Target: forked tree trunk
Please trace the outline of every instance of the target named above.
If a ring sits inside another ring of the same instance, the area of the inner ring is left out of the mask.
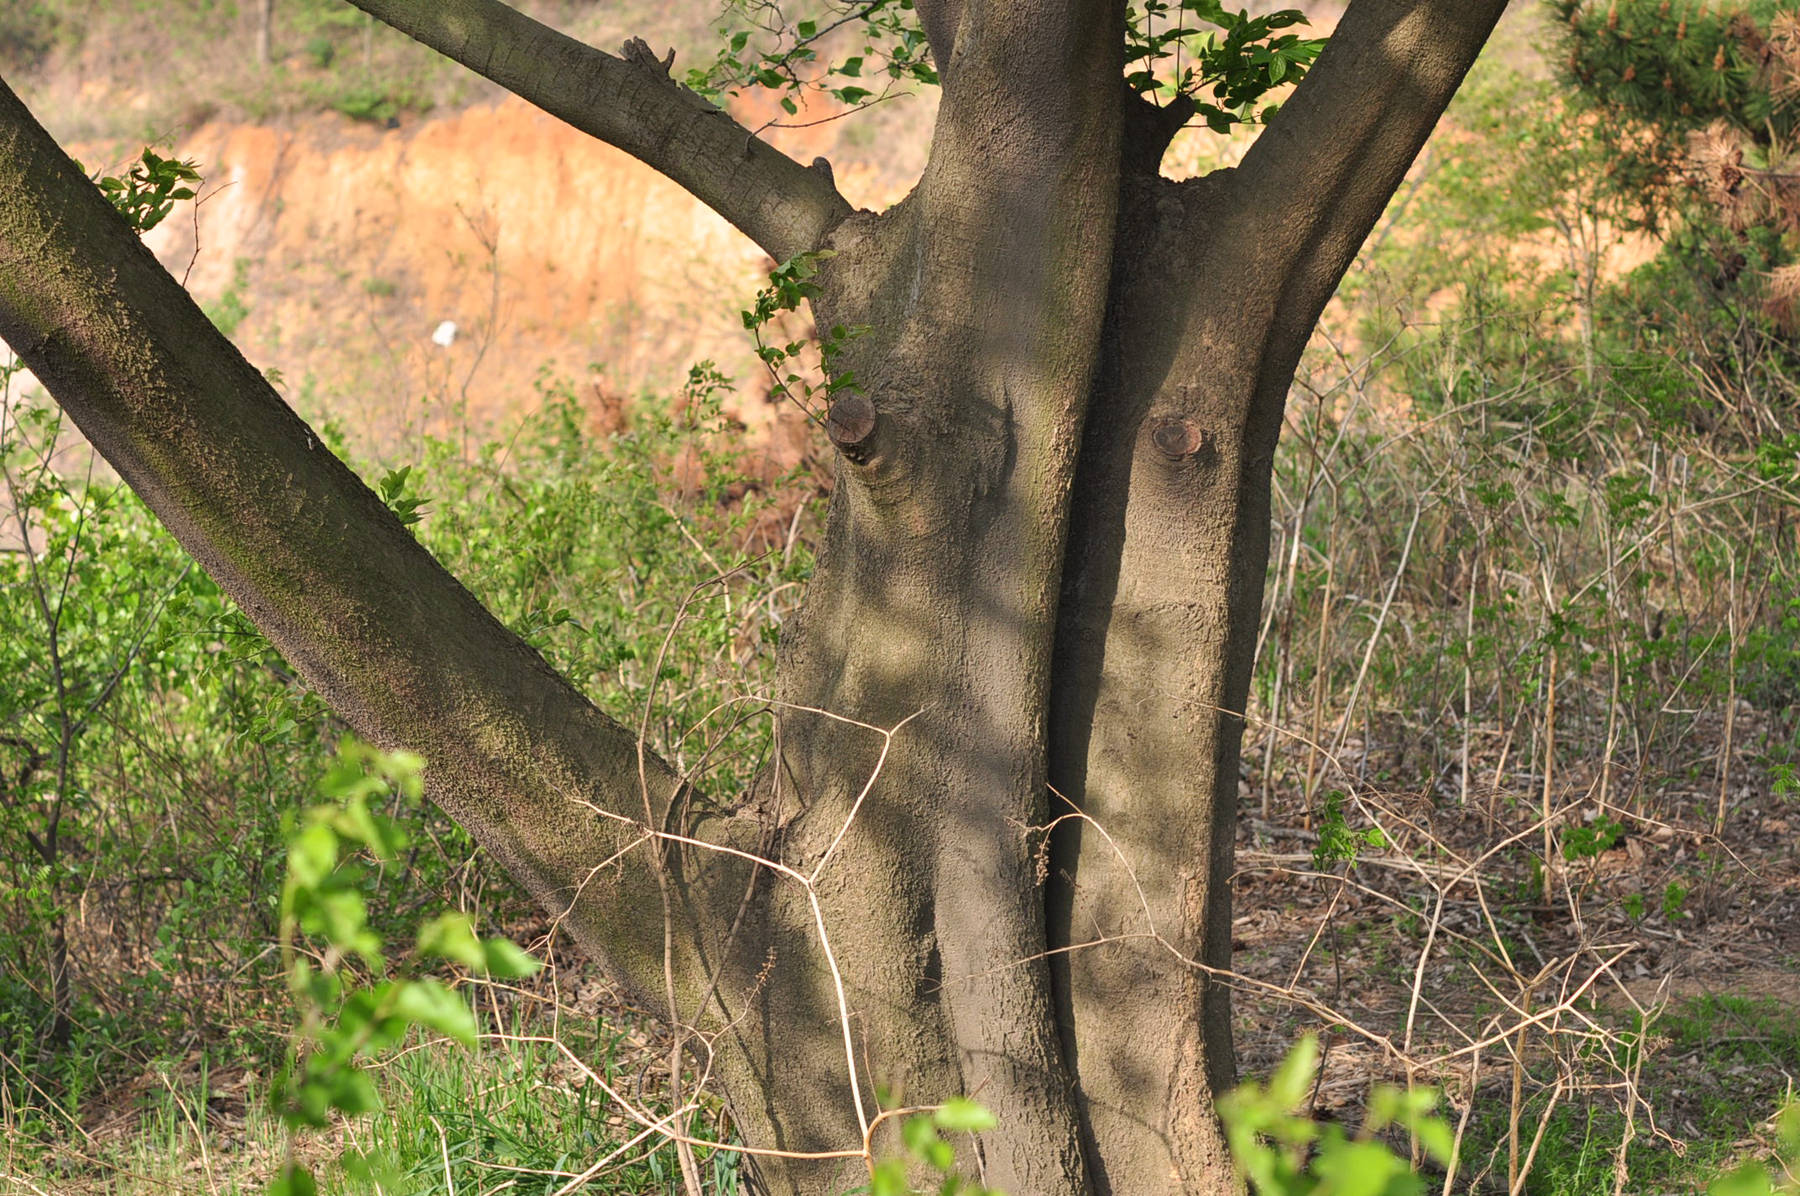
[[[11,96],[0,88],[0,170],[20,184],[0,191],[0,330],[110,461],[321,693],[368,736],[423,752],[434,797],[553,911],[629,995],[690,1029],[750,1148],[764,1189],[809,1196],[862,1182],[855,1153],[882,1110],[972,1093],[1000,1118],[963,1161],[1014,1196],[1228,1192],[1234,1187],[1210,1100],[1233,1077],[1227,976],[1237,763],[1267,547],[1270,472],[1287,384],[1315,319],[1503,8],[1502,0],[1355,0],[1320,62],[1236,170],[1175,184],[1156,169],[1185,108],[1154,109],[1122,86],[1123,5],[1105,0],[919,0],[945,88],[929,167],[909,199],[883,214],[852,213],[823,171],[798,166],[674,83],[640,43],[616,59],[560,37],[490,0],[355,0],[362,8],[676,178],[779,258],[822,248],[818,322],[870,325],[843,356],[864,389],[832,410],[840,466],[818,570],[779,658],[777,760],[752,795],[709,802],[586,702],[449,578],[223,340]]]

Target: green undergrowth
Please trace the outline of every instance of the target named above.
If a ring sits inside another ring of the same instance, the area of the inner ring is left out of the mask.
[[[673,1149],[653,1138],[636,1146],[628,1144],[639,1130],[595,1082],[569,1067],[560,1052],[543,1042],[487,1042],[479,1054],[435,1048],[401,1054],[383,1069],[388,1113],[359,1124],[352,1148],[368,1161],[369,1178],[355,1182],[325,1180],[325,1188],[346,1193],[480,1191],[511,1181],[508,1191],[547,1196],[613,1153],[614,1162],[597,1170],[590,1190],[598,1192],[679,1192],[680,1175]],[[619,1050],[623,1036],[602,1026],[597,1034],[563,1027],[563,1040],[602,1080],[631,1089],[643,1060]],[[741,1191],[738,1154],[701,1147],[695,1151],[708,1193],[733,1194]],[[670,1125],[692,1138],[714,1139],[720,1129],[716,1109]],[[670,1111],[653,1103],[648,1112],[660,1118]]]
[[[1655,1121],[1640,1116],[1625,1155],[1630,1192],[1698,1192],[1748,1159],[1765,1156],[1776,1142],[1772,1115],[1800,1096],[1800,1008],[1774,1000],[1722,992],[1673,1002],[1650,1027],[1650,1053],[1638,1082]],[[1548,1114],[1548,1125],[1522,1190],[1528,1196],[1571,1196],[1612,1191],[1626,1126],[1616,1101],[1599,1092],[1588,1098],[1558,1100],[1553,1107],[1546,1092],[1527,1102],[1522,1120],[1530,1135]],[[1471,1119],[1465,1157],[1505,1177],[1505,1102],[1496,1101]]]
[[[372,1075],[384,1108],[378,1115],[343,1120],[296,1137],[293,1155],[313,1167],[320,1191],[355,1196],[434,1196],[448,1192],[482,1192],[507,1183],[506,1191],[548,1196],[609,1155],[617,1155],[577,1191],[592,1193],[662,1193],[682,1190],[673,1149],[655,1142],[629,1145],[638,1128],[597,1084],[568,1067],[555,1047],[517,1035],[541,1034],[547,1027],[509,1019],[471,1052],[445,1040],[414,1037],[379,1062]],[[177,1190],[261,1196],[278,1171],[284,1151],[284,1127],[270,1111],[267,1086],[256,1074],[188,1067],[145,1090],[132,1112],[131,1131],[44,1144],[13,1133],[0,1144],[0,1194],[23,1196],[33,1185],[61,1196]],[[625,1034],[606,1025],[574,1026],[564,1021],[559,1033],[599,1078],[630,1092],[638,1083],[643,1066],[640,1050],[620,1050]],[[735,1152],[696,1148],[708,1194],[727,1196],[743,1191]],[[719,1132],[715,1109],[680,1127],[693,1138],[709,1139]],[[670,1112],[652,1101],[653,1117]]]
[[[1445,128],[1341,289],[1301,367],[1276,472],[1268,620],[1253,693],[1258,716],[1301,737],[1246,737],[1264,791],[1299,790],[1310,809],[1347,782],[1428,791],[1453,803],[1527,798],[1549,772],[1553,791],[1648,815],[1719,822],[1742,787],[1756,806],[1800,760],[1800,546],[1792,533],[1800,506],[1800,351],[1770,294],[1800,245],[1785,221],[1728,224],[1702,193],[1661,180],[1653,192],[1621,163],[1633,138],[1685,145],[1682,128],[1648,133],[1579,91],[1482,60],[1450,109]],[[1576,6],[1603,26],[1607,5]]]
[[[221,1122],[208,1113],[220,1102],[169,1077],[232,1074],[264,1090],[281,1057],[285,1017],[277,942],[283,821],[311,801],[317,765],[341,729],[270,647],[126,490],[91,473],[80,445],[52,408],[17,399],[0,428],[0,536],[31,540],[35,553],[0,552],[0,843],[0,1155],[22,1174],[53,1175],[55,1191],[94,1190],[175,1164],[150,1157],[203,1125],[219,1168],[256,1167],[264,1117],[248,1096]],[[615,434],[593,433],[566,385],[545,380],[539,413],[513,437],[463,458],[445,442],[421,442],[410,465],[368,464],[365,472],[385,501],[494,611],[615,717],[729,801],[765,755],[771,727],[763,697],[780,629],[812,564],[807,536],[816,489],[796,476],[747,474],[718,411],[721,381],[702,369],[682,395],[639,403]],[[383,1167],[404,1178],[450,1149],[451,1166],[475,1169],[503,1156],[546,1173],[592,1153],[619,1118],[580,1081],[546,1081],[546,1047],[516,1043],[465,1058],[417,1048],[381,1066],[392,1113],[358,1128]],[[393,941],[444,909],[466,909],[489,926],[538,925],[536,913],[454,824],[427,807],[396,812],[411,840],[401,864],[369,868],[358,886],[374,931]],[[628,1191],[651,1190],[670,1160],[649,1151],[624,1169]],[[596,1070],[609,1059],[603,1024],[569,1037]],[[716,1191],[733,1191],[729,1161],[720,1155]],[[106,1134],[131,1125],[124,1144]]]
[[[762,759],[771,725],[763,703],[782,623],[797,607],[801,586],[813,567],[810,537],[819,493],[805,474],[747,469],[740,437],[721,413],[726,381],[705,366],[695,368],[685,389],[671,400],[643,399],[622,432],[595,439],[568,382],[547,376],[539,380],[539,412],[519,435],[464,460],[448,441],[429,441],[409,485],[429,501],[417,534],[490,607],[608,712],[634,730],[644,727],[651,745],[682,770],[702,769],[714,795],[741,791]]]
[[[1522,1196],[1595,1196],[1610,1192],[1657,1193],[1704,1192],[1711,1196],[1789,1196],[1800,1189],[1800,1108],[1790,1093],[1773,1104],[1763,1103],[1748,1121],[1734,1122],[1708,1114],[1706,1127],[1718,1136],[1692,1148],[1656,1125],[1643,1129],[1644,1145],[1619,1154],[1624,1129],[1590,1107],[1550,1106],[1535,1110],[1524,1126],[1534,1141],[1525,1154],[1532,1166],[1521,1169],[1519,1155],[1483,1150],[1494,1137],[1489,1114],[1461,1124],[1439,1111],[1439,1094],[1428,1087],[1373,1085],[1368,1093],[1360,1125],[1353,1132],[1334,1120],[1317,1120],[1307,1114],[1319,1059],[1318,1041],[1307,1035],[1265,1082],[1245,1081],[1219,1102],[1234,1163],[1255,1196],[1418,1196],[1445,1189],[1446,1166],[1461,1162],[1465,1179],[1457,1190],[1516,1193]],[[1685,1006],[1696,1025],[1705,1026],[1717,1012],[1746,1003],[1708,999]]]
[[[1547,1001],[1548,987],[1510,970],[1620,948],[1660,972],[1695,966],[1659,941],[1728,942],[1751,904],[1790,886],[1800,744],[1800,329],[1787,287],[1800,250],[1789,191],[1706,187],[1697,153],[1754,170],[1791,170],[1795,102],[1781,75],[1780,5],[1560,2],[1533,28],[1545,69],[1523,73],[1498,53],[1483,58],[1330,307],[1299,371],[1276,464],[1267,600],[1245,744],[1247,811],[1280,832],[1315,834],[1314,869],[1348,876],[1358,853],[1483,861],[1483,918],[1471,944],[1444,944],[1428,883],[1357,875],[1395,900],[1391,931],[1325,933],[1306,977],[1279,965],[1271,978],[1353,989],[1375,1023],[1425,985],[1417,1025],[1446,1054],[1518,1016],[1503,1000]],[[1446,1086],[1471,1113],[1453,1191],[1521,1191],[1543,1196],[1704,1190],[1721,1167],[1773,1140],[1768,1119],[1793,1092],[1792,1011],[1730,995],[1675,1004],[1646,1029],[1624,1011],[1595,1008],[1509,1038],[1469,1093],[1466,1057]],[[1731,968],[1784,967],[1782,942],[1767,961],[1730,949]],[[1670,822],[1696,841],[1667,847]],[[1433,988],[1422,950],[1447,977]],[[1730,975],[1701,976],[1730,994]],[[1510,1050],[1525,1060],[1512,1086]]]

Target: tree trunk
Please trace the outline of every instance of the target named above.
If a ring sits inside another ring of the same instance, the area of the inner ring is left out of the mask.
[[[1128,189],[1124,227],[1149,223],[1119,256],[1102,373],[1089,420],[1063,585],[1050,742],[1051,776],[1063,815],[1052,854],[1053,943],[1057,945],[1061,1030],[1079,1072],[1086,1143],[1097,1193],[1173,1190],[1228,1191],[1229,1169],[1210,1098],[1234,1080],[1229,996],[1230,874],[1237,794],[1238,758],[1266,553],[1271,428],[1250,426],[1255,364],[1193,349],[1235,343],[1212,334],[1228,316],[1213,304],[1174,314],[1162,307],[1186,271],[1202,262],[1219,189],[1206,181],[1171,194],[1142,179]]]
[[[1287,386],[1312,324],[1504,6],[1500,0],[1355,0],[1323,57],[1236,170],[1173,184],[1156,169],[1188,106],[1155,109],[1122,86],[1123,7],[1108,0],[919,0],[944,87],[930,163],[911,197],[883,214],[852,213],[825,172],[794,164],[674,82],[640,43],[616,59],[547,31],[492,0],[356,0],[359,6],[680,180],[780,259],[821,248],[817,322],[869,325],[842,353],[862,391],[841,393],[828,424],[841,457],[824,543],[803,611],[780,647],[776,761],[752,794],[706,801],[475,604],[222,338],[3,87],[0,94],[0,239],[0,331],[109,460],[312,684],[367,736],[423,752],[434,797],[529,887],[634,1000],[688,1029],[751,1149],[765,1191],[820,1196],[864,1182],[860,1150],[885,1110],[973,1094],[1000,1119],[962,1154],[966,1168],[1014,1196],[1230,1192],[1234,1187],[1211,1099],[1230,1080],[1229,889],[1240,741],[1266,556],[1270,474]]]
[[[258,64],[268,66],[272,60],[272,32],[275,0],[257,0],[258,21],[256,35],[256,51]]]

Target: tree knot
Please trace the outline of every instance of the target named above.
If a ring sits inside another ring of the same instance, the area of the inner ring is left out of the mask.
[[[870,400],[862,394],[853,392],[839,397],[832,402],[826,416],[825,425],[832,442],[852,461],[860,464],[869,458],[871,446],[869,442],[877,422],[877,413]]]
[[[675,57],[675,51],[672,46],[660,60],[648,44],[643,38],[633,37],[624,42],[621,48],[622,54],[626,61],[638,65],[647,65],[657,69],[666,77],[670,77]]]
[[[1163,456],[1173,461],[1195,456],[1210,442],[1210,436],[1191,419],[1164,417],[1156,420],[1151,424],[1150,434],[1152,442]]]

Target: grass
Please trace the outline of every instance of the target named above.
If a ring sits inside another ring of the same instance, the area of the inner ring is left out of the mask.
[[[1625,1190],[1633,1194],[1694,1192],[1747,1156],[1765,1154],[1771,1142],[1769,1123],[1779,1106],[1794,1098],[1800,1071],[1800,1008],[1769,999],[1720,992],[1677,1001],[1654,1025],[1651,1053],[1642,1078],[1645,1099],[1658,1112],[1655,1129],[1640,1126],[1627,1155],[1629,1182]],[[1601,1099],[1556,1108],[1524,1190],[1529,1196],[1586,1196],[1614,1191],[1618,1147],[1625,1128],[1615,1103]],[[1489,1117],[1474,1136],[1478,1149],[1495,1150],[1504,1128],[1503,1119]],[[1545,1104],[1541,1098],[1528,1107],[1527,1125],[1534,1125]]]
[[[507,1032],[487,1035],[474,1053],[439,1040],[416,1040],[391,1053],[377,1068],[383,1111],[296,1139],[294,1154],[316,1168],[323,1190],[351,1196],[496,1192],[549,1196],[630,1141],[636,1128],[623,1111],[536,1034],[550,1027],[514,1017]],[[1769,1117],[1800,1071],[1800,1010],[1777,1000],[1720,993],[1680,1000],[1656,1023],[1643,1083],[1669,1137],[1641,1128],[1627,1158],[1633,1195],[1698,1191],[1715,1175],[1767,1147]],[[0,1158],[0,1194],[51,1193],[63,1196],[191,1191],[227,1196],[260,1192],[286,1148],[283,1129],[266,1108],[266,1091],[251,1072],[212,1072],[197,1060],[150,1068],[128,1122],[35,1151],[12,1133]],[[1597,1196],[1612,1192],[1623,1125],[1615,1106],[1598,1099],[1555,1107],[1522,1190],[1528,1196]],[[564,1042],[615,1088],[631,1088],[647,1065],[644,1042],[600,1019],[569,1017],[558,1024]],[[672,1150],[665,1146],[628,1149],[572,1192],[650,1195],[683,1190]],[[1463,1149],[1478,1192],[1493,1190],[1506,1170],[1503,1110],[1493,1105],[1476,1115]],[[705,1192],[735,1195],[743,1190],[736,1154],[699,1151]],[[1524,1126],[1533,1133],[1545,1108],[1542,1096],[1526,1104]],[[717,1133],[716,1112],[688,1127],[699,1138]]]
[[[500,1037],[487,1041],[479,1055],[432,1043],[401,1054],[384,1067],[381,1082],[389,1113],[345,1129],[349,1147],[331,1188],[352,1193],[399,1192],[480,1192],[510,1181],[509,1192],[549,1195],[614,1153],[619,1156],[576,1191],[653,1193],[679,1190],[680,1176],[673,1149],[654,1139],[641,1146],[630,1146],[638,1128],[595,1084],[569,1071],[560,1053],[546,1043]],[[630,1084],[638,1061],[620,1053],[624,1035],[603,1029],[591,1036],[565,1036],[588,1064],[609,1080]],[[701,1151],[699,1159],[711,1193],[739,1192],[736,1154]],[[687,1128],[696,1137],[716,1132],[710,1123],[699,1122]]]
[[[315,1169],[323,1190],[350,1196],[494,1192],[549,1196],[610,1156],[616,1156],[570,1192],[646,1194],[681,1191],[674,1149],[657,1141],[631,1146],[638,1127],[597,1085],[581,1076],[552,1045],[523,1032],[549,1028],[521,1023],[508,1032],[486,1035],[478,1052],[440,1040],[415,1040],[389,1054],[376,1069],[383,1110],[294,1138],[293,1155]],[[39,1191],[65,1196],[131,1196],[176,1190],[220,1194],[261,1193],[289,1148],[285,1130],[269,1109],[267,1086],[251,1071],[212,1072],[202,1059],[150,1065],[126,1107],[109,1109],[93,1126],[48,1136],[7,1125],[0,1151],[0,1195]],[[649,1063],[627,1034],[591,1020],[584,1029],[562,1024],[562,1037],[598,1074],[623,1091],[639,1083]],[[735,1152],[697,1150],[706,1192],[728,1196],[742,1190]],[[716,1107],[686,1128],[694,1137],[715,1137],[719,1127]]]

